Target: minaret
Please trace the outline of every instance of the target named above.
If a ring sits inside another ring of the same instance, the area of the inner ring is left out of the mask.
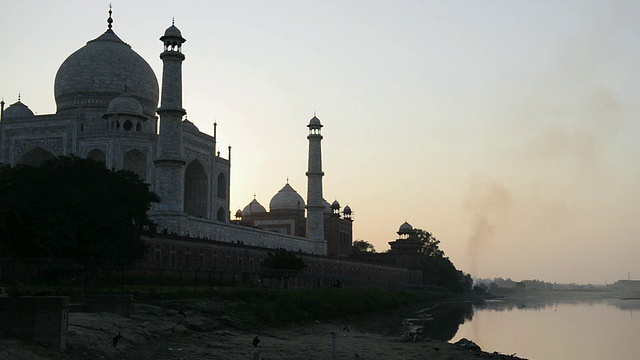
[[[307,138],[309,141],[308,170],[306,174],[308,179],[307,196],[307,201],[306,238],[324,240],[324,214],[323,216],[324,205],[322,183],[322,178],[324,174],[322,170],[321,142],[322,138],[321,131],[322,126],[320,120],[314,115],[307,126],[309,129],[309,134]]]
[[[164,44],[164,51],[160,54],[160,58],[163,62],[161,104],[157,112],[160,119],[160,128],[157,157],[155,161],[156,182],[154,191],[160,196],[161,202],[156,208],[156,215],[177,215],[183,213],[184,201],[184,170],[186,162],[183,158],[182,117],[187,113],[182,107],[182,63],[185,58],[181,51],[181,45],[186,41],[172,21],[172,26],[168,28],[160,39]],[[179,224],[161,224],[170,230],[181,233]]]

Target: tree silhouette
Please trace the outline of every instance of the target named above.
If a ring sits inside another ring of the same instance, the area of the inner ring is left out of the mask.
[[[161,201],[133,171],[112,171],[105,168],[104,163],[72,156],[60,157],[43,162],[39,167],[20,165],[14,166],[0,165],[0,251],[9,256],[26,257],[59,257],[79,259],[105,259],[123,261],[134,261],[143,257],[146,246],[140,236],[145,229],[153,229],[154,225],[147,214],[152,203]]]

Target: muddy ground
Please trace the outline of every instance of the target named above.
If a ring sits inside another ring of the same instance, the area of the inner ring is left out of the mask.
[[[517,359],[506,355],[471,350],[445,342],[421,338],[411,339],[403,329],[398,317],[387,314],[363,316],[327,322],[313,322],[309,324],[280,327],[267,327],[243,317],[242,311],[230,314],[228,309],[235,304],[222,304],[216,301],[199,299],[195,300],[169,300],[152,304],[135,303],[131,319],[108,313],[70,313],[67,340],[67,349],[63,351],[47,344],[37,344],[10,338],[0,338],[0,359],[211,359],[254,359],[258,354],[262,360],[279,359],[333,359],[333,331],[336,341],[337,359],[444,359],[453,360],[486,359]],[[252,345],[256,336],[260,340],[257,346]],[[114,339],[121,334],[114,347]]]

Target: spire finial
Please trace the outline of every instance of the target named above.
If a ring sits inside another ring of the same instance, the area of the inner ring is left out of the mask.
[[[316,117],[316,111],[314,109],[314,117]]]
[[[175,26],[175,19],[176,18],[172,17],[172,26]]]
[[[21,94],[19,91],[18,98],[18,102],[22,101],[21,100]]]
[[[109,7],[109,16],[107,21],[108,23],[108,28],[109,30],[112,29],[112,25],[113,21],[112,16],[112,6],[110,2]]]
[[[289,177],[286,178],[286,183],[289,184]]]
[[[256,200],[256,194],[254,191],[254,200]]]

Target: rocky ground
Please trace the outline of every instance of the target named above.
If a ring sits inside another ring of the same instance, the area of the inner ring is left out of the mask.
[[[452,360],[483,359],[518,359],[497,353],[491,354],[440,341],[408,338],[396,316],[380,315],[354,318],[324,323],[319,322],[303,325],[292,325],[284,327],[265,327],[249,319],[243,318],[242,311],[229,313],[229,304],[221,304],[216,301],[198,299],[194,300],[169,300],[152,305],[136,303],[131,319],[108,313],[70,313],[66,351],[42,344],[36,344],[9,338],[0,339],[0,359],[218,359],[256,359],[258,353],[261,359],[333,359],[332,347],[334,332],[338,359],[448,359]],[[257,346],[252,345],[256,337],[260,340]]]

